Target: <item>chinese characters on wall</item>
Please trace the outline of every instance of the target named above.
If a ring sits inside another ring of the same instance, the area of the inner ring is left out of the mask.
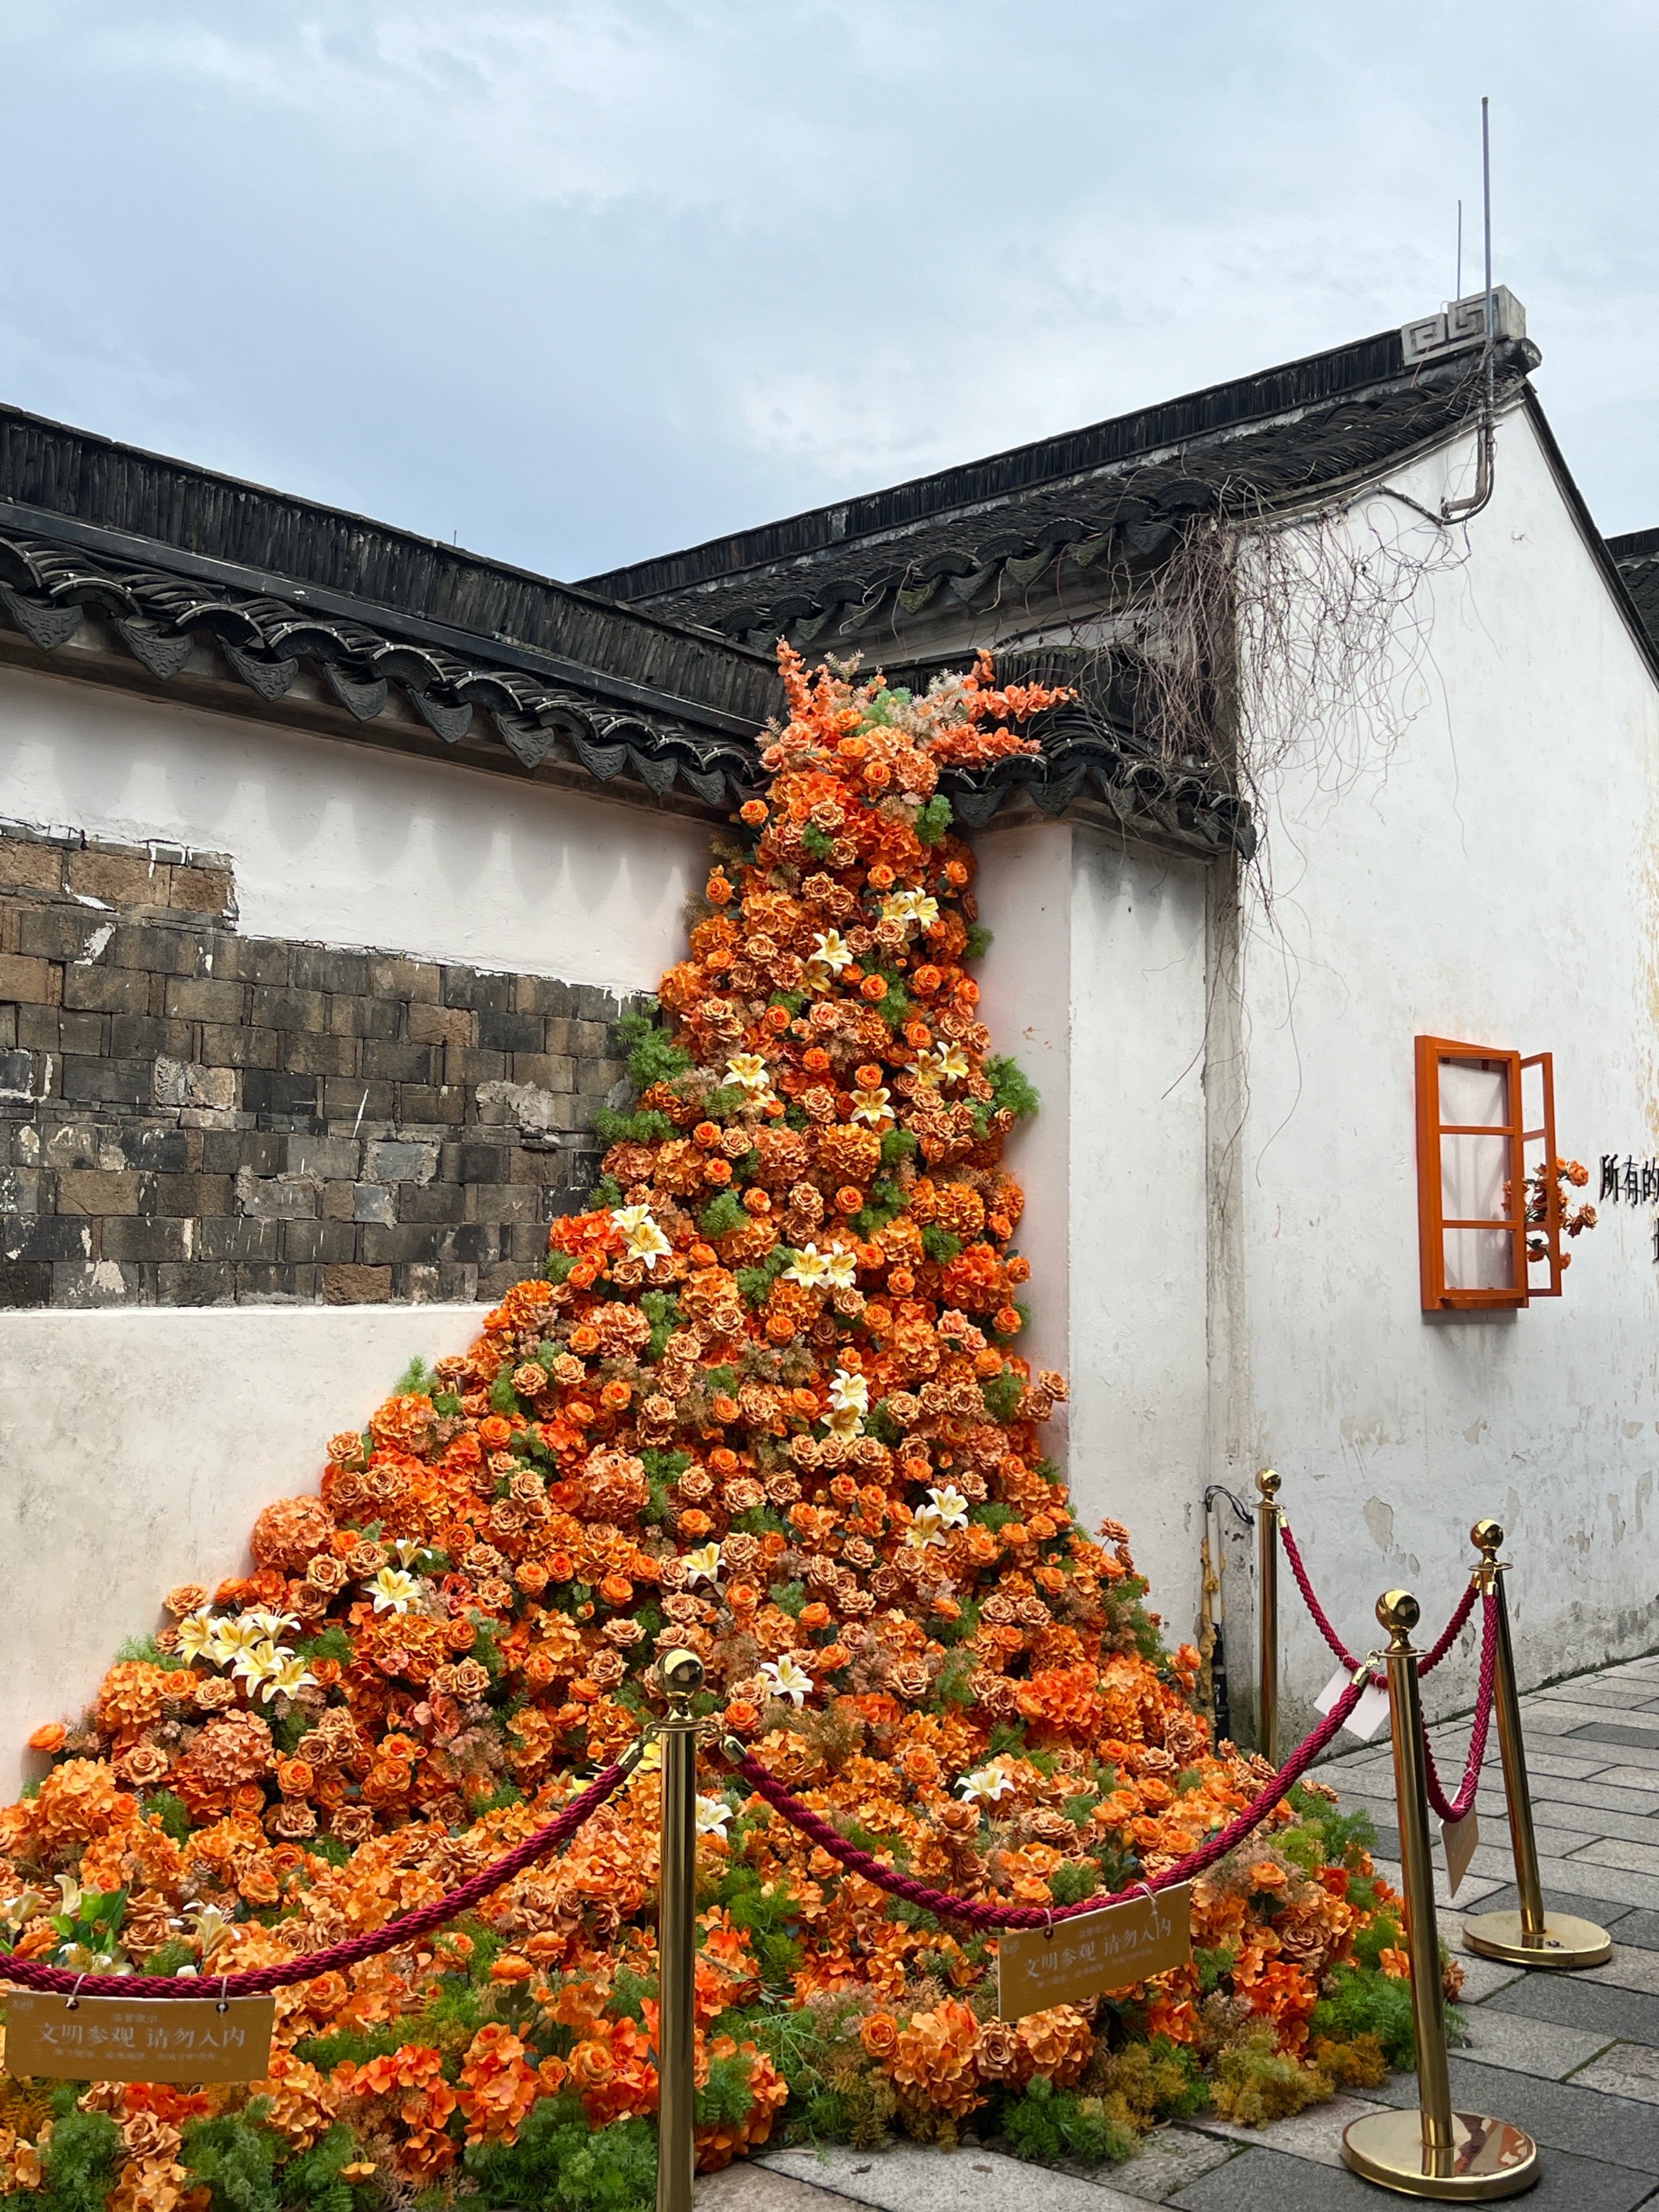
[[[1600,1158],[1600,1188],[1597,1201],[1637,1206],[1650,1205],[1659,1208],[1659,1157],[1640,1158],[1603,1153]],[[1653,1261],[1659,1265],[1659,1214],[1656,1214],[1653,1228]]]

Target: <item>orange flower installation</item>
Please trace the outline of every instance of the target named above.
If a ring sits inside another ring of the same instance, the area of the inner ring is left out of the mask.
[[[471,1351],[412,1376],[361,1432],[331,1438],[318,1495],[274,1501],[255,1523],[251,1576],[173,1590],[154,1653],[113,1666],[86,1723],[39,1728],[40,1791],[0,1814],[1,1942],[25,1955],[89,1965],[95,1942],[157,1971],[221,1972],[315,1947],[438,1895],[525,1834],[637,1733],[654,1662],[677,1647],[702,1659],[713,1711],[815,1808],[943,1886],[977,1898],[1064,1903],[1156,1874],[1249,1802],[1260,1774],[1193,1710],[1196,1653],[1164,1650],[1120,1522],[1085,1534],[1040,1439],[1065,1382],[1023,1357],[1022,1194],[1002,1150],[1036,1097],[979,1018],[973,852],[951,832],[939,773],[1030,746],[1015,729],[1059,695],[994,684],[988,661],[915,697],[801,663],[781,647],[788,716],[763,751],[768,782],[717,848],[685,957],[661,980],[660,1015],[627,1022],[636,1103],[601,1119],[604,1181],[584,1210],[554,1222],[546,1268],[504,1296]],[[988,1951],[890,1903],[708,1765],[699,1808],[698,2147],[710,2167],[766,2140],[796,2088],[864,2141],[895,2113],[918,2135],[949,2138],[978,2115],[1087,2106],[1137,2037],[1195,2069],[1242,2034],[1299,2053],[1322,1991],[1399,1972],[1399,1915],[1357,1844],[1326,1847],[1315,1790],[1195,1886],[1194,1967],[1089,2007],[997,2022]],[[477,2166],[500,2201],[530,2201],[558,2157],[628,2159],[655,2114],[655,1778],[644,1770],[553,1861],[517,1877],[464,1927],[283,1996],[264,2114],[293,2157],[355,2141],[348,2186],[450,2187]],[[120,2202],[166,2212],[191,2185],[190,2150],[138,2131],[121,2165]],[[43,2125],[0,2105],[0,2166],[15,2190],[37,2186]],[[67,1940],[60,1878],[108,1911]]]

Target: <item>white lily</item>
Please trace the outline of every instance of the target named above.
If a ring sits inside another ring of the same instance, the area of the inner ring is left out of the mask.
[[[720,1559],[720,1546],[718,1540],[713,1540],[681,1556],[689,1581],[703,1580],[713,1583],[717,1577]]]
[[[220,1666],[233,1666],[242,1654],[269,1640],[250,1619],[245,1616],[222,1617],[215,1621],[208,1647],[209,1656]]]
[[[825,1265],[825,1279],[830,1288],[850,1288],[855,1286],[857,1261],[855,1251],[848,1248],[836,1248],[823,1255]]]
[[[187,1662],[204,1656],[215,1658],[217,1633],[222,1624],[206,1607],[179,1620],[177,1626],[178,1650]]]
[[[386,1567],[362,1586],[366,1594],[372,1596],[375,1613],[389,1611],[400,1615],[408,1610],[418,1595],[419,1586],[414,1577],[398,1569]]]
[[[731,1808],[723,1800],[707,1797],[700,1795],[696,1800],[696,1832],[700,1837],[710,1837],[726,1840],[727,1828],[733,1815]]]
[[[301,1689],[314,1683],[316,1679],[301,1657],[290,1652],[277,1651],[276,1667],[268,1670],[258,1692],[263,1702],[268,1702],[279,1692],[293,1697]]]
[[[394,1540],[392,1547],[400,1565],[406,1569],[411,1567],[416,1560],[430,1557],[428,1547],[416,1540],[400,1539]]]
[[[784,1272],[783,1279],[810,1288],[818,1287],[825,1281],[829,1268],[828,1256],[820,1253],[815,1244],[810,1243],[792,1254],[790,1263]]]
[[[277,1670],[289,1653],[281,1652],[266,1639],[243,1648],[237,1652],[232,1664],[232,1671],[252,1690],[256,1688]]]
[[[929,1489],[927,1510],[945,1528],[961,1528],[968,1525],[969,1504],[967,1498],[952,1486],[947,1486]]]
[[[994,1762],[960,1778],[957,1785],[957,1791],[965,1802],[996,1802],[1012,1791],[1014,1784],[998,1763]]]
[[[921,1549],[945,1545],[942,1522],[930,1507],[922,1507],[915,1512],[905,1532],[905,1543],[908,1548]]]
[[[186,1917],[192,1923],[191,1932],[201,1946],[201,1954],[204,1960],[211,1955],[230,1932],[233,1923],[218,1907],[210,1904],[198,1903],[186,1906]]]
[[[626,1256],[642,1259],[648,1272],[653,1272],[657,1260],[671,1254],[672,1247],[644,1205],[612,1209],[610,1218],[612,1226],[623,1235]]]
[[[885,1085],[875,1088],[856,1090],[852,1093],[854,1102],[851,1119],[875,1127],[894,1118],[890,1104],[890,1094]]]
[[[778,1661],[764,1662],[760,1671],[765,1687],[773,1696],[787,1699],[799,1708],[814,1686],[813,1678],[792,1658],[787,1656]]]
[[[284,1632],[300,1626],[297,1617],[263,1608],[249,1611],[244,1617],[245,1621],[258,1630],[263,1640],[277,1642]]]
[[[861,1374],[838,1370],[831,1379],[829,1390],[831,1427],[842,1435],[860,1434],[864,1418],[869,1408],[869,1383]]]
[[[971,1072],[967,1057],[960,1045],[945,1042],[931,1051],[922,1053],[917,1060],[916,1072],[918,1079],[932,1085],[965,1079]]]
[[[734,1054],[728,1059],[724,1079],[726,1084],[738,1085],[752,1093],[761,1093],[769,1089],[770,1077],[768,1063],[762,1054],[752,1053]]]
[[[808,964],[822,967],[837,975],[852,963],[853,953],[838,930],[832,929],[817,935]]]

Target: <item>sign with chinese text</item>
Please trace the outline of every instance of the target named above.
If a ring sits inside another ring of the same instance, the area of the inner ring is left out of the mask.
[[[1181,1966],[1190,1960],[1190,1884],[1184,1884],[1055,1923],[1052,1929],[1008,1932],[999,1938],[998,1980],[1000,2016],[1006,2020],[1128,1986]]]
[[[72,1998],[33,1992],[5,1993],[5,2071],[12,2075],[197,2085],[259,2080],[268,2075],[275,1999],[269,1996],[232,1999]]]

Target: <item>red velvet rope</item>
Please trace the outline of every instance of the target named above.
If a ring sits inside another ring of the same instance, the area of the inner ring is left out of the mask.
[[[457,1917],[574,1834],[611,1795],[629,1770],[620,1761],[612,1763],[557,1814],[508,1851],[447,1894],[382,1925],[316,1952],[277,1964],[218,1974],[205,1972],[194,1977],[91,1974],[0,1954],[0,1982],[36,1990],[91,1997],[228,1998],[265,1994],[351,1966],[378,1954],[400,1948]]]
[[[1281,1541],[1294,1578],[1317,1630],[1340,1662],[1352,1674],[1362,1663],[1342,1642],[1316,1595],[1297,1544],[1290,1526],[1281,1513],[1278,1517]],[[1419,1662],[1419,1677],[1440,1664],[1452,1649],[1467,1622],[1478,1591],[1478,1583],[1471,1579],[1441,1637]],[[1374,1673],[1372,1679],[1381,1686],[1384,1677]]]
[[[1436,1765],[1426,1729],[1424,1732],[1427,1793],[1431,1804],[1442,1820],[1455,1823],[1466,1816],[1474,1802],[1484,1759],[1494,1695],[1497,1643],[1495,1592],[1486,1591],[1483,1599],[1483,1638],[1480,1676],[1469,1748],[1463,1778],[1455,1799],[1447,1800]]]
[[[1188,1881],[1229,1852],[1266,1819],[1328,1744],[1358,1703],[1364,1684],[1351,1684],[1322,1721],[1256,1798],[1233,1820],[1152,1880],[1108,1895],[1098,1894],[1069,1905],[1035,1906],[975,1901],[933,1888],[849,1843],[829,1821],[793,1796],[749,1753],[731,1763],[745,1783],[801,1832],[847,1867],[890,1893],[936,1915],[984,1929],[1039,1929]]]

